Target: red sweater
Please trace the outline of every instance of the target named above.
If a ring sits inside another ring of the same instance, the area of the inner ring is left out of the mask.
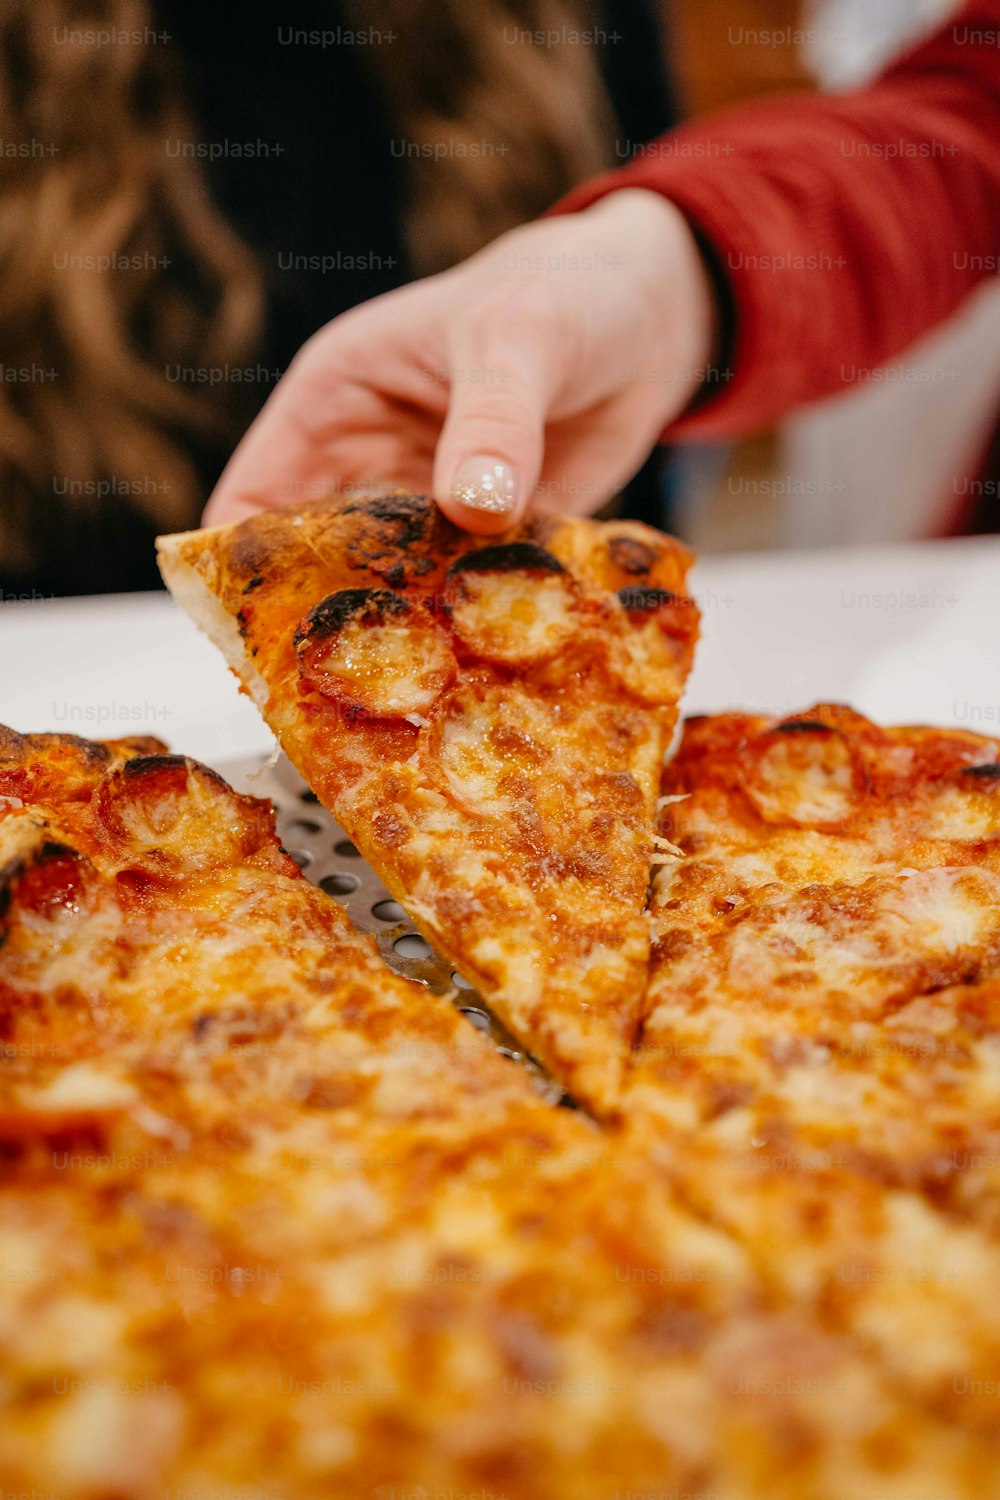
[[[844,389],[840,367],[876,368],[945,318],[978,283],[997,272],[1000,246],[1000,0],[972,0],[948,24],[863,90],[836,96],[791,95],[738,107],[686,125],[655,141],[622,169],[586,184],[558,205],[559,212],[578,209],[623,186],[650,188],[670,198],[696,227],[729,283],[735,314],[731,377],[669,428],[669,437],[715,438],[766,425],[798,405]]]

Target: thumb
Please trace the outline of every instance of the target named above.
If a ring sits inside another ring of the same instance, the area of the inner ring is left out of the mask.
[[[452,363],[449,407],[437,448],[433,479],[434,496],[443,512],[457,525],[469,531],[488,534],[506,530],[518,523],[539,480],[544,454],[545,421],[550,398],[544,357],[531,334],[514,343],[505,330],[500,338],[488,332],[474,342],[465,338]]]

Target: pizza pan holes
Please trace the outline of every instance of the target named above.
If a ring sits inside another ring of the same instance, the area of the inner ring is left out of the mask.
[[[312,863],[313,857],[310,851],[302,849],[291,849],[286,851],[288,855],[300,869],[305,869]]]
[[[382,922],[399,923],[407,920],[407,916],[403,908],[396,901],[389,899],[376,901],[372,908],[373,915]]]
[[[498,1050],[524,1070],[542,1098],[551,1105],[573,1108],[574,1104],[529,1053],[519,1051],[517,1042],[485,1007],[475,988],[416,935],[403,908],[396,903],[316,796],[299,781],[285,786],[271,769],[256,758],[228,769],[228,778],[254,796],[268,796],[280,814],[279,827],[286,850],[297,862],[313,854],[305,875],[319,889],[348,909],[358,930],[374,934],[381,956],[391,970],[436,995],[449,998],[466,1022],[476,1030],[491,1052]],[[315,821],[320,831],[306,835],[301,826]]]
[[[290,821],[287,826],[289,831],[305,837],[314,836],[322,831],[321,824],[314,820],[302,818]]]
[[[432,955],[432,950],[423,938],[414,933],[403,935],[394,942],[393,947],[396,954],[403,958],[414,959],[426,959]]]

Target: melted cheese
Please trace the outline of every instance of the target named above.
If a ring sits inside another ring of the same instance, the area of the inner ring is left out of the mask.
[[[806,719],[836,718],[838,736],[779,731],[773,722],[736,715],[694,722],[664,780],[663,830],[686,851],[685,862],[656,880],[653,905],[654,959],[647,1020],[625,1092],[624,1111],[638,1137],[659,1144],[690,1201],[736,1236],[785,1295],[820,1300],[831,1323],[847,1329],[921,1399],[934,1404],[944,1390],[970,1393],[948,1405],[953,1419],[988,1431],[996,1417],[974,1391],[987,1388],[1000,1351],[1000,1317],[989,1289],[1000,1270],[995,1240],[1000,1170],[995,1088],[1000,1066],[1000,860],[993,787],[969,786],[964,766],[994,759],[994,747],[933,730],[883,731],[844,711],[817,710]],[[855,801],[848,820],[841,819],[848,793]]]
[[[426,614],[410,610],[407,614],[388,618],[375,625],[351,619],[330,642],[307,643],[306,652],[315,670],[321,674],[321,686],[376,716],[404,718],[426,714],[454,674],[455,662],[448,639]]]
[[[554,655],[571,637],[577,626],[576,599],[566,575],[534,574],[516,571],[509,573],[462,573],[452,612],[453,627],[468,648],[489,660],[521,667],[543,661]]]
[[[900,924],[898,939],[900,949],[911,952],[916,948],[953,955],[977,953],[997,936],[1000,911],[1000,877],[990,872],[964,868],[944,868],[933,870],[907,872],[897,888],[890,890],[880,903],[880,914]]]
[[[840,823],[851,815],[858,799],[855,767],[847,741],[839,735],[801,733],[778,736],[757,755],[749,757],[746,789],[759,813],[769,821],[790,822],[810,826]]]
[[[716,1366],[733,1329],[756,1327],[764,1288],[736,1244],[685,1212],[645,1160],[579,1117],[540,1102],[523,1073],[495,1056],[449,1004],[391,975],[335,905],[286,864],[272,840],[237,860],[233,832],[250,814],[237,797],[197,798],[184,809],[200,854],[184,880],[128,881],[148,853],[149,819],[137,819],[139,852],[94,820],[101,797],[75,804],[73,834],[92,870],[89,899],[51,913],[12,894],[0,963],[8,1042],[0,1084],[6,1167],[0,1198],[0,1366],[5,1399],[0,1468],[6,1490],[60,1494],[65,1500],[201,1493],[206,1484],[291,1496],[378,1493],[419,1472],[453,1492],[473,1493],[497,1458],[523,1447],[538,1494],[569,1497],[596,1474],[635,1489],[685,1484],[686,1462],[648,1392],[682,1388],[708,1425],[689,1443],[706,1481],[722,1483],[745,1417],[719,1394]],[[927,1422],[913,1420],[846,1345],[827,1357],[866,1382],[866,1417],[895,1422],[897,1473],[926,1464]],[[810,1339],[809,1318],[787,1310],[770,1318],[770,1340],[796,1364]],[[810,1453],[843,1454],[844,1417],[811,1427]],[[527,947],[508,981],[541,998],[547,993]],[[620,952],[594,936],[586,958],[606,979]],[[499,932],[481,962],[506,966],[511,951]],[[429,815],[457,814],[441,795],[427,798]],[[781,1413],[762,1422],[780,1453]],[[583,1024],[568,1040],[586,1059],[589,1039]],[[143,810],[150,805],[136,775],[129,781]],[[778,1472],[768,1465],[762,1482],[771,1494]],[[170,839],[178,818],[156,818]]]

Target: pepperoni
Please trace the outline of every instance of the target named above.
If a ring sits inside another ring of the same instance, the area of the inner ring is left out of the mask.
[[[744,789],[760,816],[768,822],[838,832],[859,810],[867,796],[868,780],[860,755],[846,736],[818,721],[789,721],[748,741],[743,754]]]
[[[63,842],[39,836],[33,847],[26,849],[0,869],[0,942],[15,912],[30,913],[37,918],[52,920],[64,913],[79,913],[86,906],[88,890],[93,888],[97,873],[86,857]]]
[[[611,537],[607,544],[608,554],[613,564],[629,575],[636,576],[646,576],[655,566],[658,559],[658,553],[645,542],[626,534]]]
[[[518,542],[479,548],[456,560],[448,570],[445,594],[454,630],[468,652],[477,657],[507,665],[524,667],[551,659],[571,637],[577,622],[578,593],[575,583],[555,556],[533,543]]]
[[[426,714],[456,674],[456,660],[446,633],[424,606],[406,599],[388,589],[351,589],[332,594],[315,606],[297,627],[294,644],[300,677],[352,717],[402,718]]]
[[[268,803],[238,794],[216,773],[194,760],[175,755],[136,756],[104,778],[94,792],[95,830],[113,864],[167,880],[245,859],[273,843],[273,813]]]
[[[564,574],[567,570],[554,554],[534,543],[519,541],[495,544],[467,552],[453,562],[447,572],[450,579],[462,573],[501,573]]]
[[[962,771],[963,775],[974,778],[983,786],[989,786],[1000,783],[1000,762],[992,762],[964,767]]]
[[[673,705],[680,695],[688,669],[692,644],[697,632],[698,610],[693,600],[653,585],[628,585],[617,590],[617,600],[622,612],[618,617],[619,629],[608,643],[611,664],[620,681],[632,696],[651,706]]]
[[[631,585],[618,589],[618,599],[631,618],[635,619],[658,613],[666,607],[676,603],[676,597],[672,592],[659,588]]]

